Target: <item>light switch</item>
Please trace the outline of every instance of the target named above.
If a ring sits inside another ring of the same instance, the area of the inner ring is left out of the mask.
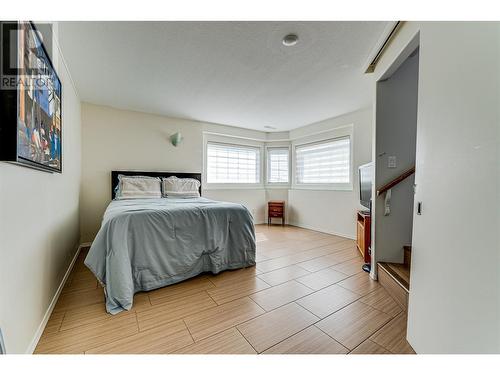
[[[388,168],[396,168],[396,156],[389,156],[388,159]]]

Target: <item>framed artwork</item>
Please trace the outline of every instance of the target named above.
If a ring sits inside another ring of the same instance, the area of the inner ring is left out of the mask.
[[[63,132],[62,125],[62,85],[43,43],[42,37],[32,22],[1,22],[1,61],[0,120],[0,158],[4,161],[8,161],[50,172],[62,172],[62,138]]]

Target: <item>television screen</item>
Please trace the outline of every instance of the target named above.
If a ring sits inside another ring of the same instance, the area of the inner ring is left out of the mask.
[[[18,69],[20,77],[28,77],[27,81],[19,83],[18,90],[18,158],[23,159],[59,171],[61,170],[62,158],[61,142],[62,138],[61,109],[61,84],[38,34],[29,22],[20,22],[18,33]]]
[[[359,167],[359,172],[360,194],[360,204],[367,208],[371,209],[372,186],[373,180],[373,164],[369,163]]]

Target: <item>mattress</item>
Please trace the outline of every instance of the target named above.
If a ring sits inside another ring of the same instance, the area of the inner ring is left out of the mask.
[[[241,268],[255,265],[255,234],[252,217],[247,208],[240,204],[221,202],[199,197],[183,199],[168,198],[115,200],[110,203],[105,212],[101,227],[93,243],[85,260],[85,264],[95,275],[105,289],[106,299],[106,309],[111,315],[132,308],[134,294],[140,291],[147,291],[179,282],[205,272],[219,273],[224,270]]]

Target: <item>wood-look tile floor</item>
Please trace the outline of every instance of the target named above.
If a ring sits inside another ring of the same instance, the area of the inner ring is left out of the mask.
[[[110,353],[275,354],[365,354],[414,353],[406,338],[406,314],[380,285],[361,270],[362,260],[353,240],[296,227],[257,225],[257,266],[223,273],[217,275],[205,274],[178,284],[135,295],[133,309],[113,316],[105,312],[103,291],[93,275],[83,264],[88,249],[81,252],[34,353],[74,353],[87,354]]]

